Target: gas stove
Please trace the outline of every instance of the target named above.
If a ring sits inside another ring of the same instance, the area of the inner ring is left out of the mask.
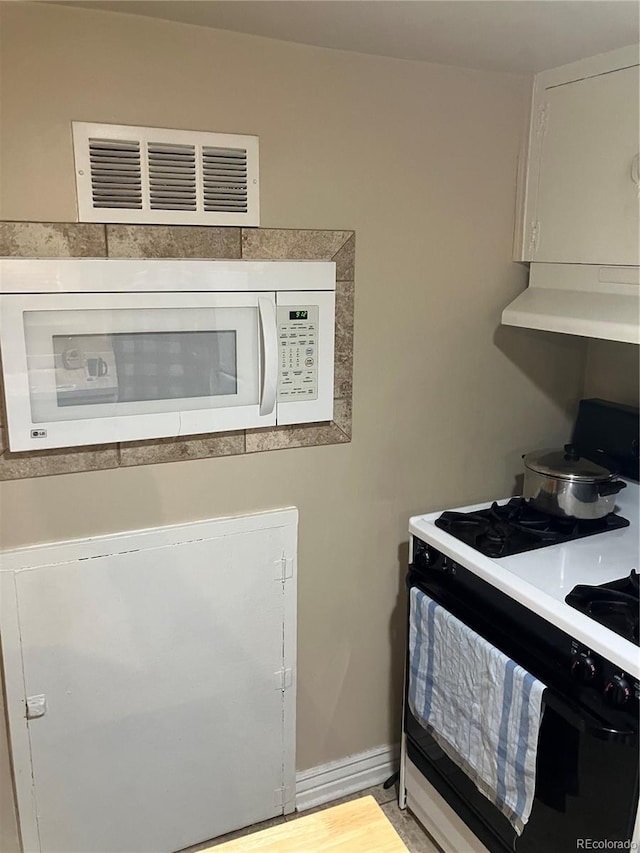
[[[459,849],[471,847],[465,834],[470,829],[491,853],[537,853],[540,849],[567,850],[575,847],[576,838],[607,839],[625,846],[640,843],[638,813],[638,718],[640,694],[640,652],[638,648],[638,573],[640,558],[640,487],[638,483],[638,411],[597,400],[582,401],[572,440],[589,460],[606,451],[627,484],[616,497],[614,511],[600,520],[583,521],[546,515],[518,497],[415,516],[409,520],[410,558],[406,583],[431,599],[430,614],[438,607],[545,685],[543,714],[537,748],[535,797],[529,820],[520,836],[466,771],[465,757],[445,753],[430,730],[414,716],[406,696],[403,737],[404,771],[400,785],[413,812],[428,819],[439,801],[443,815],[455,812],[463,823],[457,826]],[[464,704],[476,713],[483,714],[482,689]],[[502,721],[509,718],[512,696],[502,707]],[[404,685],[409,685],[414,669],[410,658]],[[461,677],[458,685],[466,700],[467,678]],[[429,642],[423,648],[428,668]]]
[[[620,614],[620,596],[626,603],[637,591],[640,486],[630,481],[619,497],[619,511],[627,524],[535,547],[505,556],[489,556],[442,527],[440,511],[410,519],[410,561],[406,585],[414,587],[545,685],[545,707],[538,747],[536,795],[530,819],[521,837],[515,838],[510,825],[466,775],[464,765],[448,758],[404,702],[405,783],[409,806],[429,812],[435,791],[492,853],[535,853],[542,849],[569,850],[582,832],[587,837],[639,841],[639,828],[633,829],[638,803],[638,702],[640,695],[640,656],[633,622]],[[484,518],[512,512],[510,499],[452,511]],[[637,633],[637,602],[631,606]],[[482,713],[482,697],[478,694],[478,713]]]

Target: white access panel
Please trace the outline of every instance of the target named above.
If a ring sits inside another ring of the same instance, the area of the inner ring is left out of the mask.
[[[295,777],[295,576],[297,509],[232,518],[6,552],[1,555],[0,596],[7,703],[24,853],[169,853],[293,809]]]

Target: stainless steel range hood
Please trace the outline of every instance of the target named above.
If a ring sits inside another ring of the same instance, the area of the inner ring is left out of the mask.
[[[527,289],[505,308],[502,315],[502,324],[640,344],[640,269],[636,267],[604,267],[591,265],[556,264],[531,262],[529,284]]]

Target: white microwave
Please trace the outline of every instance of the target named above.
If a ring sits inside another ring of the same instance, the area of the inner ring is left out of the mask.
[[[19,451],[76,446],[332,420],[336,263],[328,261],[262,261],[71,259],[0,259],[0,337],[10,451]]]

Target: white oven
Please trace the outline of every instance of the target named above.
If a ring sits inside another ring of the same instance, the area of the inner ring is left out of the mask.
[[[19,451],[135,440],[330,420],[333,415],[333,376],[335,288],[335,263],[327,261],[107,260],[99,259],[0,259],[0,337],[10,451]]]

